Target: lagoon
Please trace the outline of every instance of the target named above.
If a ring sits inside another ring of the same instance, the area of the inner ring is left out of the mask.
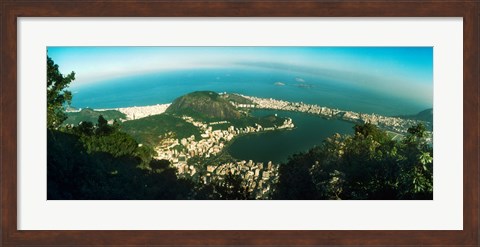
[[[252,115],[261,116],[276,114],[282,117],[291,117],[296,127],[292,130],[280,130],[255,134],[244,135],[236,138],[228,148],[228,152],[235,158],[242,160],[250,160],[264,162],[272,161],[276,163],[285,162],[291,154],[307,151],[316,145],[320,145],[322,141],[336,133],[343,134],[351,134],[355,131],[353,129],[354,124],[352,123],[336,119],[327,119],[317,116],[304,113],[267,110],[255,110]]]

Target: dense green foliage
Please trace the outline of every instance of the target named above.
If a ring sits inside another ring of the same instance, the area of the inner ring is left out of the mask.
[[[126,121],[120,126],[121,130],[134,137],[137,142],[146,144],[152,146],[158,145],[159,141],[168,133],[173,132],[175,138],[179,139],[192,136],[193,135],[200,139],[200,133],[198,128],[182,119],[179,117],[168,114],[159,114],[135,120]]]
[[[314,148],[305,153],[295,155],[290,158],[287,164],[281,165],[279,170],[280,178],[277,188],[276,199],[414,199],[433,199],[433,165],[432,161],[433,151],[426,140],[426,128],[421,124],[410,128],[406,137],[400,142],[391,140],[386,133],[369,123],[362,125],[355,125],[355,136],[347,136],[335,135],[324,141],[322,145]]]
[[[78,112],[67,112],[66,114],[68,118],[64,121],[63,125],[70,124],[76,125],[83,121],[84,122],[96,122],[99,116],[101,115],[107,120],[115,120],[126,119],[126,115],[116,110],[94,111],[93,109],[85,108]]]
[[[156,165],[158,161],[152,160],[149,165],[157,169],[145,169],[140,166],[142,162],[141,158],[129,155],[115,156],[107,152],[88,150],[77,135],[53,130],[47,132],[47,158],[48,162],[47,171],[47,198],[51,200],[62,199],[104,200],[113,199],[119,200],[168,199],[189,199],[193,186],[188,180],[178,179],[175,174],[175,169],[164,164]]]
[[[134,155],[138,145],[135,140],[125,133],[119,132],[115,132],[107,135],[85,135],[81,136],[81,140],[85,145],[89,152],[97,152],[97,151],[110,153],[116,157],[127,155]]]
[[[233,102],[239,104],[254,104],[252,100],[246,98],[236,94],[224,94],[220,96],[222,97],[228,101]]]
[[[429,109],[424,110],[416,114],[410,115],[402,115],[397,117],[400,117],[406,119],[418,120],[427,122],[432,123],[433,123],[433,108],[429,108]]]
[[[229,120],[234,119],[238,119],[242,117],[242,113],[238,111],[235,107],[217,93],[209,91],[199,91],[197,92],[189,93],[174,100],[165,112],[180,115],[187,115],[196,118],[200,117],[204,118],[213,119]]]
[[[95,125],[90,122],[82,122],[76,127],[64,129],[65,132],[76,135],[88,153],[103,152],[113,155],[114,157],[129,156],[140,158],[143,162],[144,165],[150,162],[154,153],[153,149],[149,146],[145,145],[139,145],[134,138],[119,130],[119,125],[116,121],[112,126],[108,124],[106,119],[101,114],[98,119],[98,123]]]
[[[75,80],[75,73],[73,72],[65,76],[62,75],[59,70],[59,66],[49,57],[47,55],[47,128],[54,129],[52,128],[57,128],[64,122],[67,117],[65,113],[65,104],[70,104],[71,102],[72,96],[71,92],[66,89],[73,80]]]
[[[48,130],[47,137],[48,142],[47,151],[48,160],[47,173],[47,199],[52,200],[60,199],[105,200],[111,199],[122,200],[195,199],[249,199],[245,188],[241,187],[241,178],[237,176],[228,176],[223,180],[215,180],[206,185],[192,178],[177,178],[176,169],[171,166],[169,161],[152,159],[153,151],[147,146],[141,146],[129,135],[121,132],[117,125],[108,125],[105,119],[100,115],[97,124],[83,122],[71,129],[62,129],[64,131]]]
[[[406,115],[396,116],[405,119],[420,121],[421,121],[427,130],[432,131],[433,131],[433,108],[431,108],[424,110],[419,112],[419,113],[411,115]]]
[[[249,193],[247,188],[242,186],[242,179],[240,175],[235,175],[228,173],[222,180],[216,179],[207,184],[197,183],[195,187],[195,199],[202,200],[245,200],[254,199],[250,192]]]

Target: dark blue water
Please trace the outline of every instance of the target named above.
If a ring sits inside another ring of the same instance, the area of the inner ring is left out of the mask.
[[[336,133],[345,134],[352,134],[354,124],[339,120],[329,120],[316,116],[303,113],[265,110],[253,112],[257,116],[264,116],[274,114],[285,117],[291,117],[296,127],[292,130],[288,130],[274,131],[257,134],[251,134],[238,137],[234,141],[228,148],[229,153],[235,158],[243,160],[250,160],[265,162],[271,161],[276,163],[285,162],[289,156],[295,153],[307,151],[316,145],[320,145],[322,141]]]
[[[148,105],[172,102],[176,98],[192,91],[207,90],[222,92],[237,93],[254,96],[279,99],[296,102],[300,102],[366,113],[372,113],[388,115],[413,114],[430,107],[419,105],[404,99],[395,98],[390,95],[379,94],[357,87],[352,86],[347,83],[321,77],[320,75],[306,74],[280,70],[224,68],[225,69],[202,69],[167,72],[161,72],[132,76],[95,83],[90,85],[78,86],[72,83],[71,88],[73,95],[72,107],[111,108]],[[276,82],[283,82],[284,86],[275,85]]]

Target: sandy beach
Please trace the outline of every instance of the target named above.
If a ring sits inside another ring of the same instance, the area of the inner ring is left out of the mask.
[[[115,110],[119,111],[125,114],[126,116],[126,120],[131,120],[138,119],[150,116],[164,113],[166,110],[170,105],[170,103],[166,104],[160,104],[148,106],[138,106],[121,108],[99,109],[95,109],[96,111]]]

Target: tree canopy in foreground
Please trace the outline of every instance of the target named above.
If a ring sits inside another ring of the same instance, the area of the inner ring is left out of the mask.
[[[47,56],[47,127],[51,129],[59,127],[67,118],[65,111],[65,104],[70,104],[72,99],[72,95],[70,91],[66,90],[70,83],[75,80],[75,72],[72,71],[71,73],[65,76],[60,73],[59,67],[51,58]]]
[[[403,140],[399,141],[392,140],[385,131],[380,130],[374,125],[367,123],[362,125],[355,125],[355,134],[342,136],[337,134],[327,139],[320,145],[304,153],[293,155],[286,164],[281,165],[279,171],[280,177],[276,193],[276,199],[351,199],[355,200],[366,199],[433,199],[433,150],[426,140],[426,128],[421,124],[411,127]]]

